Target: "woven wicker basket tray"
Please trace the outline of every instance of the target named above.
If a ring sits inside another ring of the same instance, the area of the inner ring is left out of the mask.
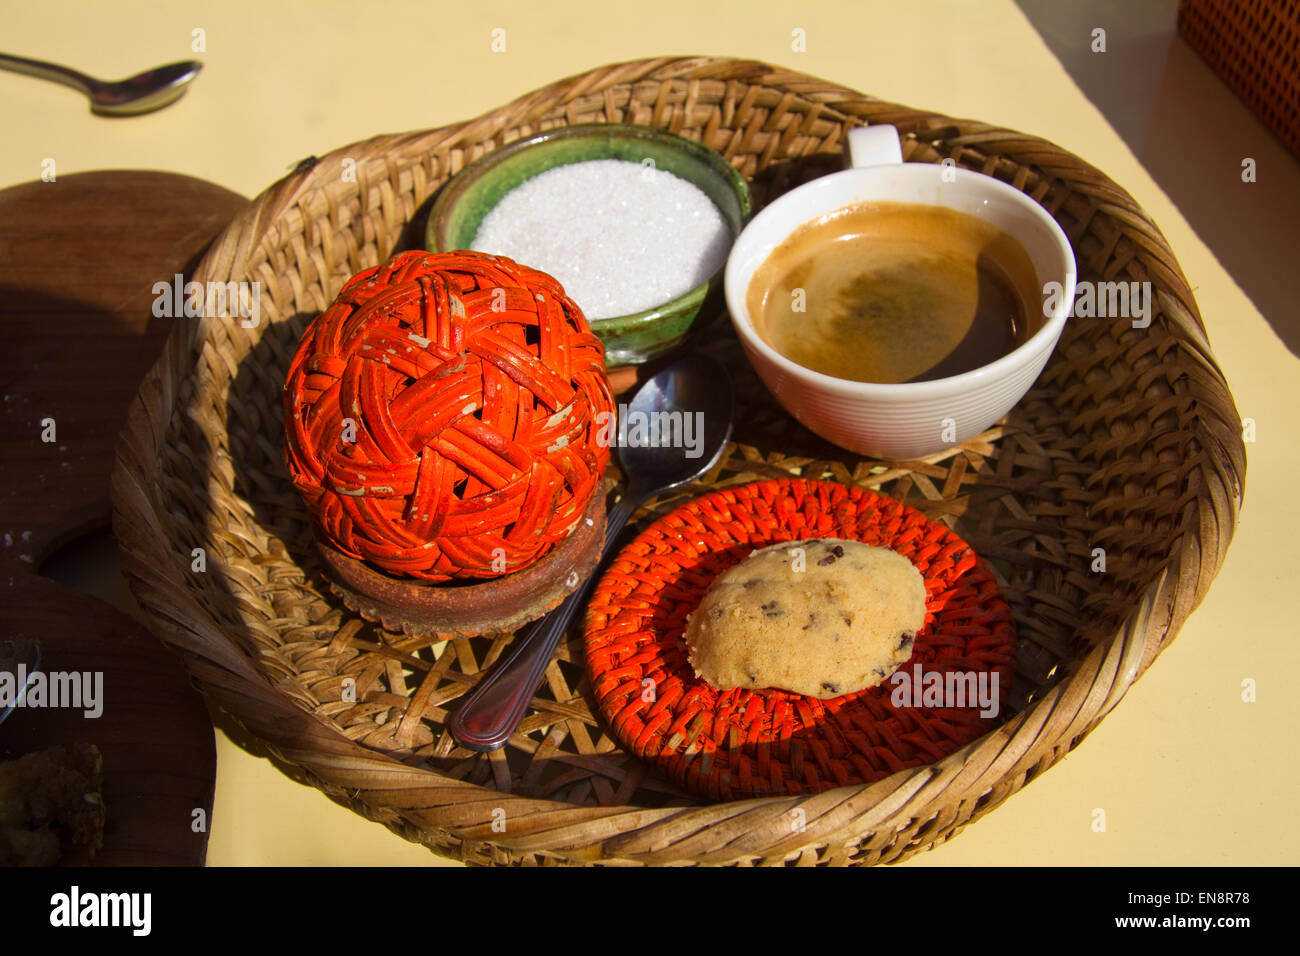
[[[1080,159],[1032,136],[889,104],[811,77],[750,61],[686,57],[615,64],[555,83],[474,120],[425,132],[380,137],[336,151],[274,185],[227,229],[192,278],[261,283],[261,323],[251,330],[223,317],[176,324],[163,357],[143,382],[122,438],[113,485],[114,525],[133,591],[202,691],[331,796],[415,842],[471,863],[867,864],[897,861],[949,838],[1055,763],[1090,732],[1161,652],[1206,592],[1225,554],[1240,506],[1245,464],[1239,417],[1178,264],[1160,232],[1126,192]],[[418,211],[447,178],[485,152],[541,129],[583,122],[634,122],[670,130],[715,147],[752,181],[758,203],[840,166],[844,133],[855,124],[887,121],[904,133],[908,162],[954,162],[1007,181],[1037,199],[1057,218],[1073,242],[1082,280],[1151,281],[1155,292],[1152,325],[1140,330],[1124,319],[1073,319],[1040,380],[1004,422],[956,450],[921,461],[891,464],[855,458],[805,432],[768,397],[723,321],[698,345],[729,364],[744,412],[722,461],[698,484],[651,504],[641,523],[704,490],[772,477],[823,478],[881,491],[950,526],[985,558],[1012,609],[1022,649],[1005,723],[938,763],[814,796],[710,803],[680,790],[617,746],[593,709],[578,625],[562,643],[521,727],[504,750],[486,756],[458,748],[444,727],[448,714],[510,642],[510,634],[435,644],[376,629],[334,600],[321,573],[304,507],[288,480],[282,454],[281,388],[298,336],[352,274],[420,241]],[[192,571],[192,548],[206,551],[206,572]],[[1105,572],[1094,572],[1097,548],[1105,549]],[[354,161],[355,183],[340,175]]]

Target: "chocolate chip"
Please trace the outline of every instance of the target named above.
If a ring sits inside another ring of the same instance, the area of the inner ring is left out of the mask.
[[[742,586],[747,589],[756,586],[761,582],[757,579],[751,579],[743,582]]]
[[[852,625],[852,618],[847,615],[842,615],[842,619],[845,625],[851,627]]]
[[[837,559],[835,555],[831,554],[827,554],[817,562],[818,566],[827,566],[833,564]]]
[[[836,558],[841,558],[844,556],[844,552],[842,546],[836,545],[831,550]]]
[[[911,647],[914,642],[914,636],[912,632],[903,632],[899,638],[898,649],[902,650]]]
[[[752,684],[756,684],[758,680],[757,674],[755,672],[747,670],[746,674],[748,681]]]
[[[761,605],[761,609],[767,617],[783,616],[784,612],[779,607],[777,602],[774,600]]]
[[[821,685],[822,689],[830,693],[837,694],[841,693],[841,687],[837,684],[830,682],[823,682]]]

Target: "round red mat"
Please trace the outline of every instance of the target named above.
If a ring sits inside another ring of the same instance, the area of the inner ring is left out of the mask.
[[[676,781],[715,800],[819,792],[833,787],[873,782],[905,768],[931,763],[965,746],[997,725],[1011,688],[1017,649],[1011,614],[989,571],[966,543],[942,525],[888,497],[832,482],[780,479],[727,488],[695,499],[655,522],[622,551],[593,591],[586,620],[586,653],[597,704],[622,744]],[[693,674],[682,638],[685,622],[715,577],[767,544],[821,537],[846,538],[893,549],[909,558],[924,576],[927,593],[926,623],[915,639],[913,657],[898,669],[910,678],[825,701],[777,690],[715,690]],[[982,718],[978,702],[967,699],[968,707],[936,706],[922,695],[936,672],[952,689],[948,675],[973,674],[991,690],[997,677],[997,714]]]

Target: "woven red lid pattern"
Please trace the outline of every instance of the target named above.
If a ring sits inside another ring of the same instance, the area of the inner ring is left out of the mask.
[[[332,306],[308,327],[289,370],[285,388],[287,456],[290,472],[319,528],[338,549],[392,574],[433,581],[493,577],[519,570],[541,557],[574,528],[604,472],[610,452],[596,437],[613,404],[605,372],[603,348],[582,313],[553,278],[504,258],[471,252],[438,254],[413,250],[353,276]]]
[[[680,783],[719,801],[784,793],[808,794],[843,785],[870,783],[905,768],[931,763],[965,746],[998,725],[997,716],[980,717],[980,707],[915,706],[915,698],[890,699],[899,685],[889,683],[825,701],[777,690],[715,690],[693,674],[682,637],[686,621],[715,577],[742,560],[753,550],[774,543],[820,537],[846,538],[893,549],[909,558],[924,576],[927,594],[926,623],[915,638],[913,657],[898,670],[914,675],[972,673],[998,676],[999,713],[1006,703],[1014,674],[1017,645],[1010,612],[991,574],[966,543],[942,525],[888,497],[831,482],[785,479],[741,485],[701,496],[655,522],[622,551],[594,591],[587,616],[586,649],[592,685],[599,707],[621,743]]]

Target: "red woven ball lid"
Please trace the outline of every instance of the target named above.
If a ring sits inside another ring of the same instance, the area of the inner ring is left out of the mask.
[[[596,438],[613,406],[601,345],[579,308],[552,277],[502,257],[462,251],[436,255],[414,250],[357,274],[306,331],[290,367],[285,388],[286,453],[290,474],[322,533],[337,549],[391,574],[432,581],[493,577],[519,570],[541,557],[574,528],[604,473],[610,451]]]

